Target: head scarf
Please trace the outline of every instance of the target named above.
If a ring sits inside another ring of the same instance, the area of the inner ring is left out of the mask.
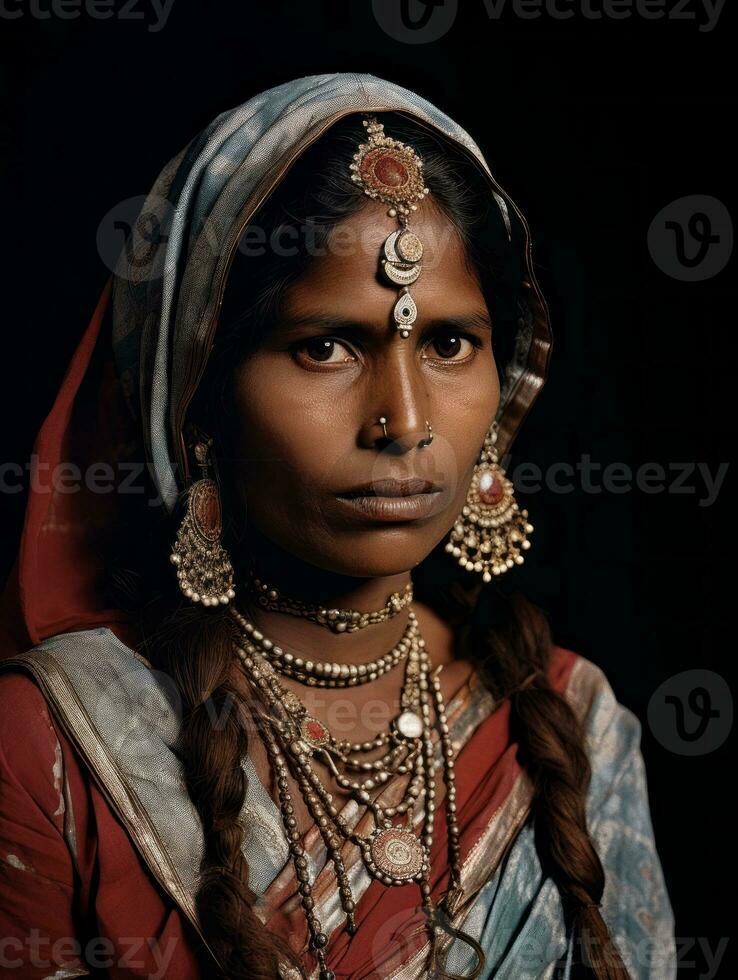
[[[516,222],[524,245],[526,275],[514,351],[503,381],[498,417],[500,456],[508,450],[546,377],[551,345],[548,312],[533,273],[529,229],[518,208],[497,184],[479,147],[464,129],[419,94],[369,74],[331,73],[298,78],[263,92],[219,116],[164,168],[147,198],[115,271],[75,352],[56,399],[34,445],[35,466],[19,552],[0,605],[0,654],[8,656],[58,633],[105,624],[125,640],[127,617],[121,610],[106,608],[100,585],[118,494],[109,483],[133,485],[142,450],[162,506],[170,514],[192,478],[182,434],[186,411],[204,371],[212,344],[229,266],[243,229],[298,156],[335,122],[350,113],[401,112],[457,144],[481,167],[511,240]]]

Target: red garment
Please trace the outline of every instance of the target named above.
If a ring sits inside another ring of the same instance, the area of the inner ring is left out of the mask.
[[[137,427],[129,412],[115,372],[107,313],[112,281],[107,282],[90,323],[73,356],[53,406],[34,443],[33,455],[37,462],[32,478],[18,556],[0,600],[0,659],[30,648],[51,635],[99,625],[109,627],[125,641],[127,616],[120,610],[107,608],[98,585],[104,565],[105,544],[117,518],[118,493],[96,493],[88,478],[101,463],[114,467],[143,458]],[[64,465],[78,465],[81,476],[73,493],[64,486]]]
[[[0,970],[28,979],[53,977],[56,967],[79,967],[78,972],[64,972],[63,977],[85,974],[79,954],[91,965],[103,968],[107,977],[192,978],[200,976],[189,923],[153,880],[122,826],[68,739],[51,719],[44,696],[31,678],[16,672],[0,675],[0,702],[4,705],[0,724]],[[73,853],[63,832],[72,825],[77,853]],[[63,773],[68,781],[69,797],[64,800]]]
[[[99,963],[112,959],[104,937],[114,940],[113,965],[103,967],[106,976],[197,977],[189,922],[165,898],[78,753],[51,716],[44,696],[30,677],[9,672],[0,676],[0,969],[25,978],[53,976],[53,968],[29,963],[34,941],[41,959],[63,964],[79,963],[72,942],[98,938]],[[19,553],[0,601],[0,659],[28,649],[51,635],[106,625],[126,643],[131,637],[124,612],[106,607],[99,590],[105,543],[116,518],[117,493],[92,493],[83,478],[78,493],[61,492],[62,483],[54,479],[55,468],[70,460],[78,465],[83,476],[91,465],[142,459],[135,420],[130,416],[114,367],[107,314],[111,285],[109,281],[69,366],[52,409],[43,424],[32,449],[39,464],[29,494]],[[75,862],[63,835],[65,811],[72,813],[78,853]],[[62,806],[58,783],[60,757],[67,775],[72,807]],[[21,955],[24,967],[13,965]]]
[[[81,957],[110,977],[196,978],[201,976],[196,952],[198,941],[185,917],[155,881],[72,744],[51,717],[44,696],[31,678],[15,672],[0,675],[0,702],[5,706],[0,726],[0,967],[29,980],[53,976],[55,968],[79,969],[62,976],[84,975]],[[480,725],[460,755],[456,776],[459,824],[462,829],[462,853],[467,853],[509,791],[520,768],[515,759],[516,745],[508,740],[509,704],[504,704]],[[388,921],[400,922],[404,937],[421,921],[415,888],[388,889],[375,880],[357,904],[358,933],[352,938],[341,928],[332,935],[327,959],[339,977],[380,977],[370,971],[377,954],[370,940]],[[550,675],[553,686],[563,691],[577,656],[569,651],[555,647]],[[440,807],[431,861],[433,868],[442,867],[446,843],[445,816]],[[442,891],[447,869],[432,881],[434,895]],[[400,936],[389,934],[382,940],[389,952]],[[67,799],[62,788],[65,774],[69,792]],[[76,854],[71,851],[69,841],[76,840]],[[279,929],[280,914],[270,924]]]

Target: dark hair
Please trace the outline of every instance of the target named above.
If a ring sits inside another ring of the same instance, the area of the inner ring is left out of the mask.
[[[179,596],[168,556],[178,520],[154,520],[137,568],[132,559],[138,515],[125,530],[112,581],[117,603],[137,611],[142,631],[141,650],[154,665],[171,673],[181,692],[184,708],[180,750],[191,795],[202,821],[206,843],[202,885],[195,900],[205,936],[225,967],[226,977],[272,980],[278,976],[278,953],[300,966],[287,944],[267,934],[254,911],[239,817],[247,788],[241,761],[249,746],[243,712],[227,713],[228,724],[214,731],[211,715],[238,698],[230,683],[235,633],[229,610],[193,607]],[[591,774],[581,724],[565,698],[554,691],[545,677],[553,646],[545,614],[505,584],[483,586],[446,555],[442,543],[412,573],[416,598],[435,609],[453,627],[459,656],[475,661],[485,684],[498,700],[514,690],[535,670],[542,671],[535,681],[511,696],[511,733],[534,787],[533,819],[542,867],[557,883],[567,919],[582,936],[584,974],[603,980],[622,980],[628,976],[597,906],[604,891],[604,871],[587,829],[584,803]],[[478,163],[439,134],[401,113],[382,113],[387,133],[412,145],[422,157],[432,201],[446,214],[465,246],[469,267],[478,277],[493,319],[497,365],[506,364],[513,349],[525,273],[523,233],[516,221],[511,241]],[[226,445],[233,366],[256,349],[275,321],[284,291],[308,269],[312,256],[299,246],[291,256],[278,255],[267,247],[259,257],[238,248],[229,275],[214,346],[189,415]],[[300,156],[252,221],[268,234],[283,227],[310,225],[317,248],[324,246],[334,225],[363,207],[368,200],[349,178],[349,163],[365,131],[354,113],[335,124]],[[226,479],[223,484],[224,544],[232,556],[238,553],[243,529],[238,525],[236,505]]]

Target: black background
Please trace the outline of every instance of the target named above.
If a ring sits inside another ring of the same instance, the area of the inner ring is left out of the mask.
[[[733,260],[720,275],[698,284],[671,279],[654,264],[645,239],[653,217],[669,202],[693,193],[718,197],[735,216],[733,143],[736,105],[729,86],[734,63],[732,21],[727,6],[713,32],[699,31],[697,21],[523,18],[488,19],[482,0],[465,0],[449,33],[431,44],[399,44],[378,26],[370,2],[212,3],[177,0],[162,31],[148,30],[155,19],[141,0],[145,20],[2,18],[4,123],[3,318],[3,362],[3,460],[24,461],[108,274],[96,248],[100,220],[117,202],[147,192],[163,164],[217,113],[288,77],[334,70],[365,70],[419,91],[468,129],[484,151],[496,177],[522,208],[532,226],[537,272],[552,309],[556,341],[550,379],[515,445],[511,464],[577,462],[585,453],[599,463],[707,463],[712,471],[731,459],[735,381],[728,345],[735,330]],[[709,976],[699,943],[729,942],[722,977],[734,944],[731,793],[734,776],[727,746],[694,759],[668,750],[654,737],[645,715],[650,698],[663,680],[690,668],[710,668],[728,679],[735,651],[731,524],[733,481],[730,471],[714,506],[700,507],[704,486],[692,476],[697,493],[557,493],[545,489],[524,498],[536,528],[526,565],[516,573],[529,595],[548,609],[557,640],[602,665],[619,698],[640,717],[656,839],[684,948],[679,977]],[[2,569],[12,562],[22,521],[24,495],[3,494]]]

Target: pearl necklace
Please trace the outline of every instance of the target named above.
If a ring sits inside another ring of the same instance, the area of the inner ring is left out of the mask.
[[[232,606],[233,615],[248,637],[279,672],[312,686],[333,688],[353,686],[370,682],[381,676],[406,657],[418,632],[417,617],[411,608],[408,614],[408,623],[401,639],[388,653],[373,661],[356,665],[322,661],[315,661],[295,656],[264,635],[255,625]]]

